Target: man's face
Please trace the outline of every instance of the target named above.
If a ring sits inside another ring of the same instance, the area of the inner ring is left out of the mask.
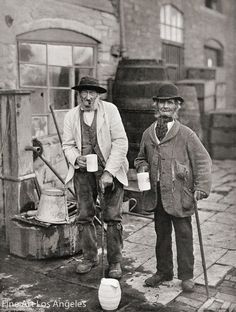
[[[98,97],[99,95],[96,91],[92,90],[88,90],[86,89],[80,91],[81,105],[85,112],[86,111],[93,111],[95,108],[95,101]]]
[[[156,106],[157,112],[158,112],[160,116],[172,117],[172,118],[174,117],[176,112],[178,109],[178,105],[174,99],[170,99],[166,100],[159,100],[156,102]]]

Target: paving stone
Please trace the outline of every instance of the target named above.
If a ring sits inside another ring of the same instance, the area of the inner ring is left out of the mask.
[[[235,226],[224,224],[220,224],[215,222],[207,221],[202,224],[201,229],[204,245],[208,245],[214,247],[219,247],[227,249],[236,249],[236,235]]]
[[[220,193],[227,193],[231,191],[233,186],[232,185],[231,183],[226,183],[228,184],[222,184],[219,186],[213,187],[212,190],[217,193],[219,192]],[[235,185],[236,187],[236,183],[235,181]]]
[[[222,183],[223,184],[227,184],[231,182],[236,182],[236,174],[232,174],[232,172],[229,173],[223,176],[220,180]]]
[[[225,280],[220,284],[219,288],[220,290],[220,287],[229,287],[233,288],[234,287],[235,289],[236,283],[233,281],[223,279]]]
[[[195,312],[196,310],[196,309],[187,305],[183,303],[174,301],[174,303],[168,304],[166,312]],[[174,310],[169,310],[169,308],[173,309]],[[163,312],[165,311],[164,309]],[[162,310],[160,311],[162,312]]]
[[[229,192],[227,196],[225,196],[219,200],[219,202],[231,204],[235,204],[236,200],[236,189],[233,189],[233,190]]]
[[[225,301],[221,307],[220,312],[227,312],[227,311],[229,308],[231,304],[230,302]]]
[[[224,203],[217,203],[209,201],[206,199],[207,200],[202,200],[198,202],[198,209],[203,210],[215,212],[220,211],[225,211],[231,205]]]
[[[180,281],[176,280],[174,280],[171,282],[167,283],[156,288],[153,288],[144,286],[144,283],[145,279],[149,277],[151,275],[143,273],[137,272],[131,277],[132,278],[126,280],[126,283],[132,287],[133,288],[144,294],[144,296],[148,302],[153,303],[159,303],[165,305],[170,302],[175,298],[181,293]]]
[[[229,294],[230,295],[234,295],[232,296],[236,295],[236,289],[233,287],[229,287],[222,286],[218,287],[218,288],[221,293]]]
[[[236,294],[235,296],[227,294],[226,294],[219,292],[218,292],[215,297],[221,300],[230,302],[236,304]]]
[[[220,170],[225,169],[229,169],[231,171],[235,172],[236,166],[236,161],[234,160],[223,160],[225,161],[218,160],[220,161],[214,160],[213,163],[213,168],[218,168]]]
[[[209,246],[204,246],[204,252],[206,263],[206,267],[208,268],[211,266],[226,253],[225,249],[220,248],[216,248]],[[200,248],[199,244],[194,244],[194,263],[195,261],[194,268],[194,277],[198,277],[199,275],[203,273],[202,261],[201,256]]]
[[[226,266],[214,264],[208,270],[207,268],[208,285],[211,286],[216,287],[223,279],[226,275],[232,268],[231,266]],[[197,278],[195,280],[196,283],[204,285],[205,284],[204,275],[202,274]]]
[[[198,212],[200,223],[201,224],[205,222],[206,220],[210,220],[212,216],[213,217],[214,216],[216,212],[212,211],[208,211],[200,210]],[[194,215],[192,218],[192,222],[193,226],[197,227],[196,226],[196,219]]]
[[[225,212],[221,212],[214,214],[216,215],[211,216],[210,221],[212,222],[216,222],[218,223],[232,225],[232,226],[236,225],[236,214],[232,214],[227,212],[228,211],[223,211]]]
[[[143,227],[152,222],[152,220],[145,218],[133,216],[127,214],[123,214],[123,218],[122,223],[123,226],[124,240],[132,234],[138,231]]]
[[[224,195],[216,193],[211,192],[208,198],[207,197],[207,201],[212,202],[219,202],[219,201],[224,199]]]
[[[236,214],[236,205],[234,204],[235,205],[230,205],[229,208],[227,208],[226,212],[229,213],[231,213]]]
[[[175,300],[175,301],[180,302],[181,302],[187,305],[195,308],[199,308],[202,304],[202,302],[198,300],[187,298],[182,296],[178,296]]]
[[[216,263],[226,265],[236,266],[236,251],[232,250],[228,250],[225,255],[220,258],[220,259],[216,261],[218,262]]]
[[[215,300],[215,298],[210,298],[196,311],[199,312],[203,312],[207,310]]]
[[[135,268],[135,269],[142,265],[152,257],[154,256],[155,250],[153,247],[154,246],[150,246],[139,244],[133,243],[128,241],[124,241],[123,256],[125,258],[129,258],[128,265],[126,265],[126,268],[130,267],[130,269]]]
[[[149,259],[149,260],[142,264],[142,270],[146,271],[144,272],[149,272],[153,274],[156,273],[156,257],[154,254],[154,256]],[[155,253],[154,249],[153,252]]]
[[[154,247],[156,243],[156,234],[154,228],[154,224],[152,221],[152,223],[140,229],[139,231],[132,234],[127,238],[127,241],[144,245],[152,246]]]

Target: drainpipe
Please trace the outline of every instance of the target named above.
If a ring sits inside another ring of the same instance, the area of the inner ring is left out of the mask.
[[[120,52],[121,58],[128,58],[127,51],[125,36],[125,32],[124,17],[124,9],[123,0],[119,0],[119,4],[120,26]]]

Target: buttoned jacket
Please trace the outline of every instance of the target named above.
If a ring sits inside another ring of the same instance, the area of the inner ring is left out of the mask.
[[[109,171],[116,178],[124,185],[128,184],[127,174],[128,168],[128,162],[126,157],[128,149],[128,141],[118,109],[114,104],[105,101],[99,100],[97,107],[97,127],[96,132],[98,145],[105,161],[105,170]],[[78,106],[70,110],[66,115],[64,121],[63,140],[62,144],[65,155],[69,162],[69,168],[65,183],[67,184],[73,179],[74,172],[77,167],[75,164],[77,157],[81,155],[81,139],[80,104]]]
[[[194,214],[194,199],[193,195],[195,190],[203,191],[208,197],[211,187],[211,159],[207,151],[196,134],[189,128],[183,125],[179,121],[175,121],[172,127],[162,141],[158,143],[155,133],[155,123],[145,130],[142,137],[139,154],[135,161],[135,165],[138,171],[143,166],[148,166],[150,174],[151,190],[144,192],[144,209],[151,211],[155,210],[157,203],[157,181],[160,181],[161,198],[164,210],[169,214],[178,217],[185,217]]]

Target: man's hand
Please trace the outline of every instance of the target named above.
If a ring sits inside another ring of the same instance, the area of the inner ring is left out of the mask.
[[[113,177],[108,171],[104,171],[104,172],[101,177],[99,181],[99,185],[102,193],[105,193],[105,188],[112,185],[113,183]]]
[[[197,201],[207,197],[206,193],[202,191],[196,190],[194,193],[194,199]]]
[[[76,164],[81,168],[86,168],[86,157],[84,156],[78,156],[76,160]]]

